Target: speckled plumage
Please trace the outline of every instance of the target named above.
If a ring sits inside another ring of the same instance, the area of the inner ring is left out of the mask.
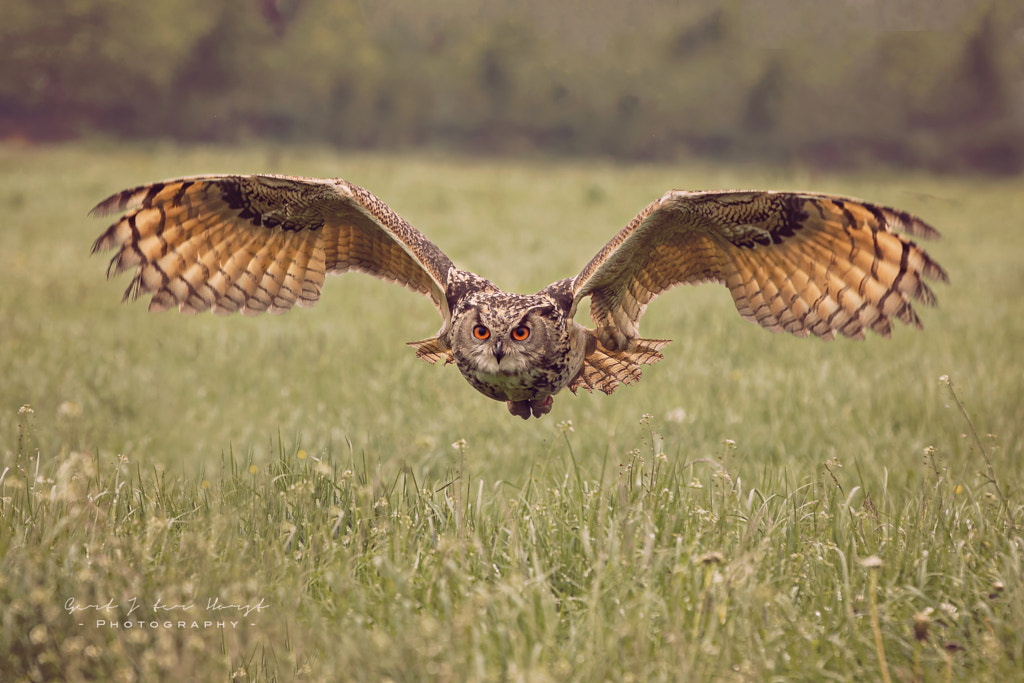
[[[551,397],[563,388],[612,391],[620,384],[639,380],[641,366],[657,361],[668,340],[641,339],[638,322],[653,298],[679,284],[718,282],[729,287],[740,315],[771,330],[831,339],[837,334],[862,339],[866,328],[888,337],[892,319],[921,327],[911,301],[935,304],[925,279],[947,280],[945,271],[920,248],[895,230],[922,237],[938,236],[932,228],[905,212],[830,195],[749,191],[701,192],[670,191],[645,208],[574,277],[557,281],[533,295],[508,294],[480,276],[461,270],[438,248],[369,191],[345,181],[266,175],[200,176],[165,181],[123,191],[98,204],[93,214],[126,213],[97,239],[92,250],[116,249],[107,275],[136,269],[124,298],[152,294],[149,309],[253,314],[311,305],[318,301],[326,274],[359,270],[431,297],[443,321],[437,336],[410,343],[425,361],[455,363],[471,386],[490,398],[506,401],[511,414],[526,418],[551,411]],[[594,329],[585,328],[573,320],[580,300],[589,296]]]

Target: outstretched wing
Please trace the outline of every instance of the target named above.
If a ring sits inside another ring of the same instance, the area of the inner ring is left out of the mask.
[[[918,327],[922,326],[911,304],[914,300],[933,306],[936,300],[924,279],[948,280],[945,272],[925,251],[895,230],[922,237],[937,237],[937,231],[908,213],[839,196],[751,191],[705,192],[671,191],[645,208],[596,255],[572,282],[573,312],[581,298],[589,295],[598,337],[608,349],[624,349],[639,336],[638,323],[650,300],[675,285],[717,282],[728,286],[741,316],[773,331],[787,331],[801,337],[810,333],[830,340],[837,334],[862,339],[866,328],[888,337],[892,318]]]
[[[273,175],[211,175],[170,180],[121,191],[94,207],[92,215],[127,212],[95,241],[93,251],[117,249],[108,269],[108,277],[135,267],[135,274],[125,293],[125,300],[152,293],[149,309],[155,311],[177,306],[180,311],[255,314],[266,311],[283,312],[296,304],[309,307],[319,300],[325,274],[359,270],[431,297],[446,326],[451,318],[445,291],[451,259],[369,191],[340,179],[327,180]]]

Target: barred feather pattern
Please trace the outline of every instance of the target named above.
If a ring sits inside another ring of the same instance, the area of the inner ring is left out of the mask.
[[[947,281],[947,274],[926,252],[898,231],[922,237],[938,236],[934,229],[906,212],[832,195],[740,191],[726,192],[671,192],[649,205],[603,248],[573,281],[575,300],[591,295],[591,313],[603,344],[610,349],[620,349],[639,336],[638,323],[650,301],[674,285],[710,282],[726,284],[742,317],[775,332],[786,331],[801,337],[811,334],[827,339],[840,335],[860,339],[868,329],[889,337],[892,319],[920,328],[921,324],[911,302],[934,305],[935,298],[925,279]]]
[[[310,306],[318,302],[327,272],[363,271],[430,296],[444,319],[448,314],[444,283],[452,263],[442,252],[368,191],[345,182],[282,176],[201,176],[157,183],[123,191],[100,203],[93,211],[96,216],[119,211],[127,212],[95,241],[93,251],[117,249],[108,269],[108,277],[135,268],[135,275],[125,293],[125,300],[152,293],[149,307],[153,312],[175,307],[186,313],[212,309],[216,313],[282,313],[295,305]]]

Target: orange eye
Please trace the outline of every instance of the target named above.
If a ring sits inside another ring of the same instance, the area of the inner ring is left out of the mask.
[[[530,335],[530,331],[529,327],[520,325],[512,330],[511,335],[512,339],[516,341],[523,341],[527,339]]]
[[[489,338],[490,332],[488,328],[482,325],[476,325],[473,329],[473,333],[474,337],[480,340],[485,340]]]

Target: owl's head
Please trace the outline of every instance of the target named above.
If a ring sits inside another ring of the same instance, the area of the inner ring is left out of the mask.
[[[493,297],[483,297],[474,305],[467,308],[453,323],[453,350],[458,363],[471,369],[475,372],[493,375],[518,375],[545,365],[550,359],[564,352],[559,343],[564,327],[564,320],[550,302],[541,297],[501,294]]]

